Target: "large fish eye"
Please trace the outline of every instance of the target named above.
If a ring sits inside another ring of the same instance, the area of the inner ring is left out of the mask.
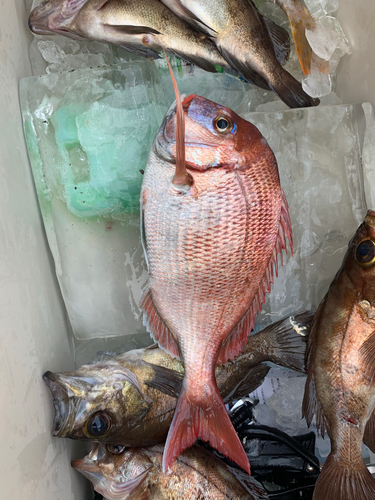
[[[233,125],[229,118],[223,116],[219,116],[215,118],[214,122],[214,126],[218,132],[222,133],[226,133],[229,132],[233,129]]]
[[[110,453],[118,455],[119,454],[123,453],[123,452],[125,449],[125,447],[120,445],[116,445],[108,444],[107,447],[107,449]]]
[[[361,267],[365,268],[370,267],[375,264],[375,242],[370,239],[362,241],[357,248],[355,257],[356,261]]]
[[[111,420],[109,416],[105,412],[99,411],[91,416],[86,422],[84,429],[87,436],[91,438],[95,438],[104,437],[109,431],[111,427]]]

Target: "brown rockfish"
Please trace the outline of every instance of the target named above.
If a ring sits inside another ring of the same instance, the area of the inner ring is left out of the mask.
[[[265,89],[272,90],[291,108],[319,105],[319,99],[314,99],[304,92],[301,84],[289,73],[282,67],[289,54],[289,36],[287,32],[265,17],[261,16],[251,0],[162,0],[162,2],[193,27],[209,36],[215,43],[219,51],[230,65],[234,69],[244,78]]]
[[[144,349],[133,350],[115,357],[109,357],[98,363],[83,366],[74,372],[57,373],[47,372],[43,378],[53,394],[55,411],[53,436],[116,444],[130,447],[154,445],[166,439],[181,388],[184,369],[182,362],[172,357],[160,348],[151,347]],[[245,351],[233,361],[216,367],[216,377],[219,389],[225,402],[230,402],[246,396],[262,383],[270,368],[262,362],[269,361],[300,372],[305,372],[305,355],[306,341],[313,315],[311,311],[286,318],[249,337]]]
[[[151,148],[141,190],[143,240],[149,271],[149,282],[141,302],[146,327],[160,346],[183,361],[185,370],[182,388],[166,443],[163,464],[165,472],[177,456],[200,437],[249,472],[249,463],[228,416],[215,380],[215,366],[237,356],[242,350],[273,279],[273,269],[288,237],[291,246],[291,228],[286,199],[280,185],[276,159],[266,140],[255,126],[241,118],[229,109],[198,96],[192,95],[168,111]],[[180,133],[185,119],[185,134]]]
[[[331,451],[323,467],[314,491],[314,500],[366,500],[375,498],[375,482],[362,460],[362,442],[367,423],[372,431],[370,438],[374,443],[374,418],[371,414],[375,403],[375,211],[370,211],[350,242],[342,265],[318,309],[314,319],[308,343],[308,375],[303,406],[303,412],[309,425],[314,415],[322,434],[327,430],[331,440]]]
[[[154,58],[159,58],[158,52],[164,48],[168,51],[208,71],[215,72],[215,64],[229,69],[227,63],[217,50],[213,42],[204,35],[195,31],[182,21],[158,0],[47,0],[34,9],[31,13],[29,19],[29,28],[36,34],[58,34],[77,39],[85,39],[111,43],[139,55]]]
[[[241,471],[233,469],[227,466],[219,459],[200,446],[196,446],[184,452],[165,474],[162,473],[162,465],[163,445],[156,445],[149,448],[132,448],[128,449],[118,446],[93,444],[90,453],[85,458],[73,461],[71,465],[91,481],[95,490],[109,500],[146,500],[150,499],[165,500],[266,500],[268,496],[262,486],[252,478]]]

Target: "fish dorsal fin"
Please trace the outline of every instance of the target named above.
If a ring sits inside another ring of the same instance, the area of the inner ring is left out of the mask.
[[[147,289],[144,294],[139,307],[143,310],[144,316],[143,322],[151,336],[164,350],[173,356],[180,358],[180,351],[178,345],[171,332],[161,317],[154,304],[152,298],[151,291]]]
[[[278,25],[270,19],[264,16],[262,16],[264,23],[269,35],[273,45],[276,58],[281,65],[284,65],[287,61],[289,57],[290,53],[290,40],[289,33],[285,29]]]
[[[268,293],[273,282],[273,271],[278,276],[278,269],[277,258],[280,253],[281,264],[283,263],[282,258],[282,250],[286,250],[286,239],[289,240],[290,247],[293,255],[292,231],[285,194],[282,192],[281,210],[280,214],[278,234],[275,242],[274,249],[267,267],[254,298],[245,314],[238,324],[233,330],[225,342],[222,346],[217,363],[225,363],[235,357],[243,351],[245,343],[249,335],[254,327],[255,317],[261,309],[262,305],[265,301],[266,293]]]
[[[176,100],[176,170],[172,182],[175,187],[183,191],[187,191],[193,183],[193,177],[186,171],[185,152],[185,117],[182,105],[180,93],[170,64],[168,58],[164,49],[163,49],[168,66],[174,89]]]
[[[302,414],[305,418],[309,428],[315,414],[317,429],[324,438],[326,430],[329,435],[329,425],[324,415],[322,406],[317,398],[315,384],[314,370],[313,361],[315,353],[317,340],[317,334],[318,330],[317,325],[326,300],[327,295],[320,304],[314,318],[310,332],[307,345],[307,354],[306,358],[307,372],[307,377],[302,407]]]
[[[374,409],[371,414],[366,424],[363,440],[364,444],[369,447],[372,452],[375,453],[375,409]]]

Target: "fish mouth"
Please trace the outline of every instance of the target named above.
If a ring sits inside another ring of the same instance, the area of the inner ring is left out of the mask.
[[[375,227],[375,211],[373,210],[368,210],[368,211],[366,215],[365,220],[366,224],[367,224],[371,227]]]
[[[81,398],[73,398],[69,396],[68,389],[60,379],[58,374],[47,371],[43,376],[44,381],[52,393],[55,413],[53,425],[52,435],[58,437],[64,437],[70,433],[73,427],[77,406],[76,400]]]

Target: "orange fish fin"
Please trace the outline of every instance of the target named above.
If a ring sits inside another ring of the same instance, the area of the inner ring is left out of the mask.
[[[313,500],[352,500],[375,499],[375,481],[371,474],[362,460],[350,466],[343,464],[330,453],[323,467],[315,486]]]
[[[362,345],[359,352],[362,357],[364,363],[362,368],[370,380],[370,384],[373,385],[375,381],[375,336],[373,332]],[[371,324],[369,329],[365,327],[366,333],[369,332],[373,329],[375,329]]]
[[[250,466],[244,450],[231,422],[215,382],[205,385],[204,394],[200,393],[199,402],[190,397],[184,387],[180,395],[169,431],[163,455],[163,474],[167,471],[177,457],[186,449],[193,445],[198,437],[207,442],[221,453],[228,457],[250,474]]]
[[[308,340],[306,357],[307,373],[307,377],[302,407],[302,414],[306,419],[308,426],[310,426],[315,414],[317,429],[324,438],[326,430],[329,435],[329,424],[324,414],[322,406],[317,398],[315,385],[314,368],[313,362],[315,353],[317,332],[318,331],[317,326],[321,311],[323,310],[326,299],[325,297],[319,306],[314,318],[311,328]]]
[[[234,401],[247,396],[258,388],[262,384],[270,369],[270,367],[263,363],[260,364],[250,369],[246,376],[232,391],[229,395],[225,397],[224,402],[227,403]]]
[[[293,255],[292,231],[285,194],[282,191],[282,199],[279,223],[279,227],[272,255],[254,298],[247,311],[243,317],[232,331],[221,348],[218,359],[217,364],[225,363],[240,354],[244,349],[244,345],[249,335],[254,327],[255,318],[265,301],[266,293],[270,292],[270,288],[273,281],[273,273],[275,268],[276,277],[278,274],[278,269],[277,258],[279,253],[282,265],[282,249],[286,250],[286,240],[289,240],[290,247]]]
[[[154,304],[152,298],[151,291],[147,288],[141,300],[140,307],[144,314],[144,324],[153,339],[167,352],[173,356],[180,358],[180,351],[177,343],[171,332],[161,317]]]
[[[373,410],[366,424],[363,440],[364,444],[369,447],[372,452],[375,453],[375,410]]]

